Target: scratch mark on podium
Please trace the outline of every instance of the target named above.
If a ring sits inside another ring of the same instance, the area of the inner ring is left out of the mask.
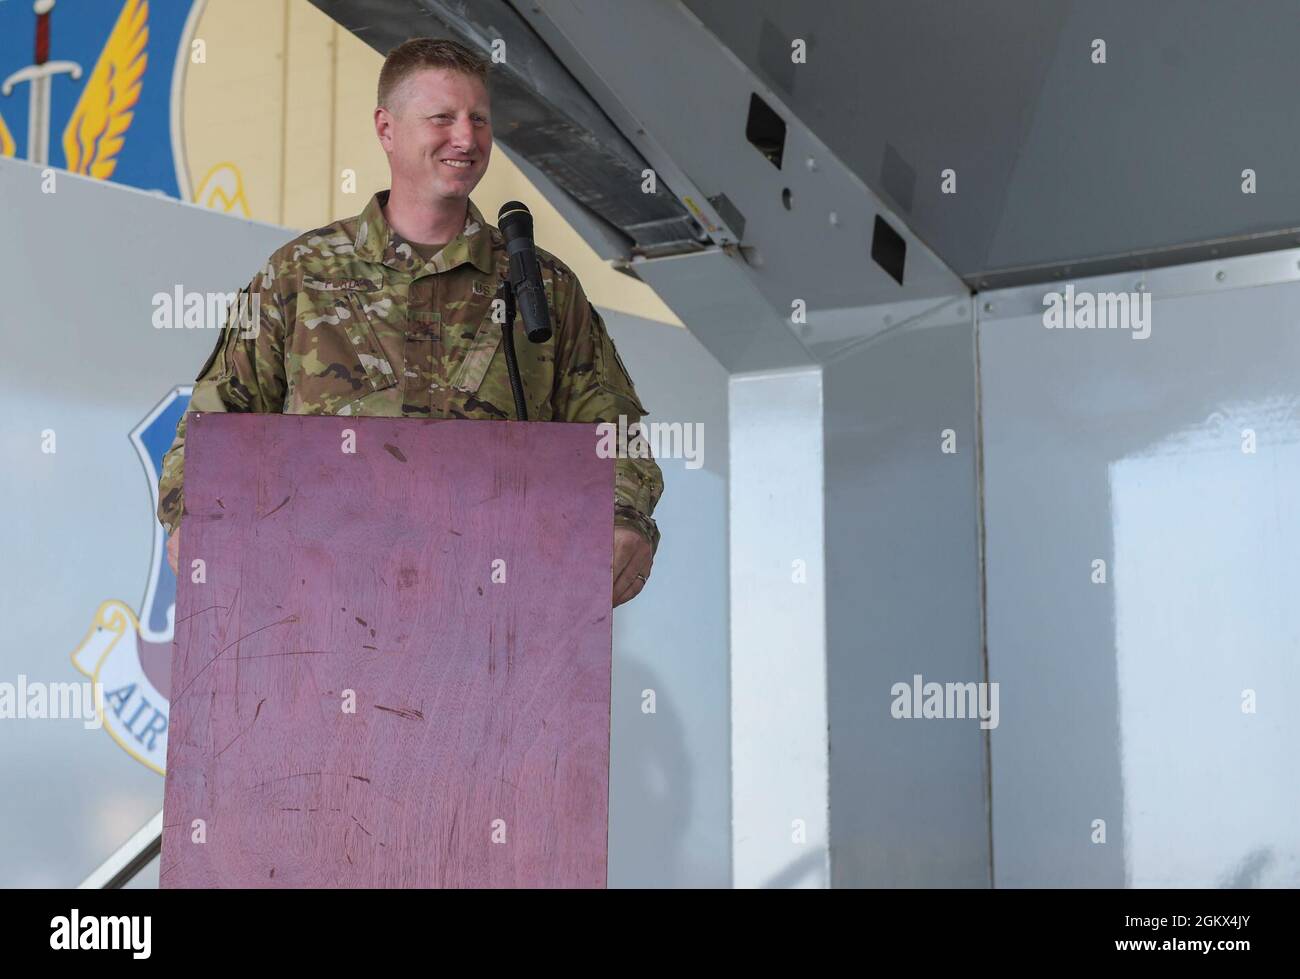
[[[396,714],[406,719],[413,719],[424,720],[424,715],[419,710],[412,708],[397,708],[380,705],[374,705],[376,709]]]
[[[306,777],[324,774],[318,770],[313,772],[297,773],[272,779],[257,783],[249,787],[251,789],[269,785],[278,782],[300,777]]]
[[[214,609],[228,609],[230,606],[222,605],[212,605],[194,612],[175,620],[175,624],[179,624],[205,612]]]
[[[204,666],[200,668],[185,686],[172,700],[173,703],[185,694],[188,690],[207,669],[229,649],[236,646],[244,640],[265,630],[281,625],[299,621],[297,614],[293,614],[282,619],[259,628],[240,636],[220,649]]]
[[[284,500],[274,508],[264,515],[263,518],[268,517],[282,508],[289,502],[293,495],[293,492],[288,496],[286,496]]]
[[[254,717],[250,724],[229,741],[226,746],[216,753],[215,757],[219,757],[237,741],[249,732],[255,724],[262,706],[266,701],[265,697],[258,703]]]

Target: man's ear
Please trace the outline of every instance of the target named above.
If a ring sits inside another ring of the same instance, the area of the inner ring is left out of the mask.
[[[391,152],[392,137],[391,132],[394,122],[392,115],[387,108],[380,106],[375,109],[374,118],[375,130],[381,146],[386,153]]]

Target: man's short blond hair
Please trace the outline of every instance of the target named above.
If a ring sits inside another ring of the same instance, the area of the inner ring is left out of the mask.
[[[402,43],[387,55],[379,76],[377,105],[392,109],[391,101],[403,82],[414,73],[428,69],[444,69],[477,78],[487,86],[488,61],[467,47],[453,40],[432,38],[413,38]]]

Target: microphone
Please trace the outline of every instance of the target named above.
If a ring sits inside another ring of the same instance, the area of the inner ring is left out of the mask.
[[[552,335],[549,313],[533,236],[533,218],[527,206],[517,201],[510,201],[501,206],[498,217],[498,226],[505,240],[509,261],[509,281],[530,342],[541,343],[550,339]]]

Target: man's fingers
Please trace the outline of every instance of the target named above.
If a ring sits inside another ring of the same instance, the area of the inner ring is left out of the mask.
[[[630,579],[624,580],[620,587],[616,588],[613,600],[613,607],[616,607],[634,598],[640,591],[644,584],[639,578],[631,577]]]
[[[621,595],[627,592],[632,583],[639,583],[639,579],[633,578],[633,571],[634,565],[630,557],[618,572],[615,577],[613,584],[613,589],[615,596]]]
[[[612,596],[612,605],[616,607],[634,597],[638,593],[643,582],[629,571],[627,569],[613,581]]]
[[[654,554],[653,549],[641,534],[628,528],[616,527],[614,537],[612,602],[615,607],[638,594],[649,576]]]
[[[626,550],[616,556],[615,565],[615,590],[634,581],[640,584],[640,579],[633,577],[638,573],[648,577],[649,571],[649,562],[639,548],[629,546]]]
[[[650,569],[648,564],[644,565],[637,561],[636,554],[632,554],[627,560],[614,582],[614,602],[615,606],[636,596],[644,586],[645,582],[637,574],[644,575],[648,580]]]
[[[646,583],[637,574],[643,575],[648,579],[648,568],[642,569],[634,563],[630,563],[615,582],[614,589],[616,595],[630,593],[628,597],[638,592]]]

